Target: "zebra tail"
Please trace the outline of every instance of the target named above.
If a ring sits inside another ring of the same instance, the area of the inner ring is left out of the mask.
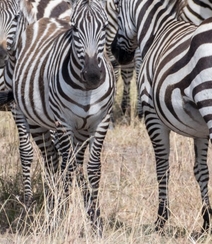
[[[11,102],[15,99],[14,98],[12,90],[8,90],[6,91],[0,91],[0,106],[6,105],[6,104]]]

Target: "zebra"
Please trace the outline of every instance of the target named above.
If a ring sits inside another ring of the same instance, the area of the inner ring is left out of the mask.
[[[130,87],[131,81],[133,77],[134,71],[134,69],[136,73],[136,77],[137,77],[141,63],[142,62],[139,47],[136,51],[134,60],[130,63],[126,65],[121,65],[121,67],[115,59],[115,58],[111,52],[111,44],[115,36],[118,26],[117,18],[118,12],[117,5],[115,0],[108,0],[106,1],[105,2],[105,7],[108,17],[108,26],[106,30],[106,38],[105,49],[107,54],[110,59],[113,66],[116,78],[116,82],[118,82],[119,76],[119,67],[120,67],[120,71],[123,82],[123,91],[121,105],[122,112],[128,116],[130,116],[131,105],[130,102]],[[137,103],[137,114],[139,118],[142,118],[142,113],[140,101],[138,98]]]
[[[159,188],[159,198],[158,215],[155,225],[155,230],[161,233],[169,216],[168,183],[170,171],[169,166],[169,156],[170,150],[169,137],[170,131],[174,131],[179,134],[193,138],[195,155],[194,174],[200,188],[202,203],[202,207],[203,225],[201,231],[208,231],[210,223],[210,214],[212,213],[208,193],[208,189],[209,173],[207,163],[207,155],[209,139],[212,140],[212,105],[211,92],[212,82],[211,71],[212,56],[211,52],[212,48],[211,44],[212,30],[212,18],[205,20],[198,26],[178,20],[178,1],[146,0],[141,1],[137,0],[119,0],[119,13],[118,20],[119,28],[112,44],[112,51],[120,64],[130,62],[134,56],[134,52],[138,44],[142,55],[143,62],[139,75],[137,84],[143,108],[145,125],[153,146],[156,162],[157,179]]]
[[[26,19],[29,24],[43,17],[56,17],[61,19],[63,18],[68,20],[71,10],[68,3],[64,0],[56,0],[52,1],[44,0],[11,0],[5,1],[7,0],[2,0],[0,4],[1,12],[1,25],[2,29],[1,29],[0,52],[0,61],[4,63],[0,64],[0,90],[5,90],[4,75],[4,68],[5,64],[4,62],[7,58],[7,42],[6,38],[12,22],[13,18],[18,15],[21,10]]]
[[[62,0],[49,1],[47,0],[32,0],[28,1],[24,0],[2,0],[0,3],[0,33],[1,31],[0,40],[0,91],[4,91],[6,88],[5,81],[5,75],[9,75],[6,79],[12,79],[9,71],[5,73],[5,66],[8,62],[10,65],[9,67],[12,71],[14,68],[14,54],[19,38],[21,34],[25,29],[27,25],[34,22],[42,17],[52,17],[57,16],[62,19],[70,18],[71,9],[70,5],[66,2]],[[31,184],[30,170],[33,158],[33,148],[30,139],[29,129],[27,123],[25,119],[16,107],[14,103],[10,104],[0,109],[4,111],[11,111],[14,119],[17,126],[19,138],[19,149],[21,161],[23,178],[24,194],[24,202],[27,209],[30,207],[33,199]],[[20,21],[17,23],[16,19]],[[13,22],[15,24],[13,27]],[[21,15],[22,17],[18,16]]]
[[[193,0],[181,0],[181,8],[179,14],[179,20],[186,20],[184,21],[195,23],[193,24],[198,25],[203,21],[208,18],[212,17],[212,2],[209,0],[197,0],[199,1]]]
[[[103,2],[96,0],[78,0],[73,6],[70,20],[70,24],[64,20],[43,18],[28,26],[20,38],[16,53],[16,64],[12,76],[14,80],[7,86],[12,88],[14,98],[20,110],[27,119],[31,134],[41,151],[43,156],[47,157],[46,166],[51,163],[53,156],[53,172],[57,171],[57,159],[49,130],[57,131],[59,151],[62,156],[61,170],[65,184],[65,192],[69,191],[73,175],[76,170],[79,184],[83,193],[86,211],[97,231],[101,236],[102,228],[102,223],[98,198],[99,183],[101,174],[101,152],[104,140],[108,129],[115,91],[115,77],[112,66],[104,51],[106,28],[108,21]],[[88,145],[90,154],[87,166],[87,178],[83,172],[84,153]],[[68,166],[68,172],[64,171]],[[43,141],[45,137],[45,148]],[[75,160],[70,159],[75,156]]]

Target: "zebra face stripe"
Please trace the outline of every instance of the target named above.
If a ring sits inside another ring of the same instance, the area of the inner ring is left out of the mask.
[[[14,28],[13,23],[14,25],[14,20],[16,20],[18,12],[19,12],[19,7],[17,1],[12,0],[12,1],[9,0],[5,1],[5,0],[0,2],[0,66],[1,68],[5,66],[5,63],[8,57],[7,53],[9,44],[11,43],[11,38],[14,37],[13,32],[14,32]]]
[[[108,22],[106,13],[104,8],[102,4],[98,1],[93,0],[89,2],[82,0],[80,5],[79,3],[74,11],[71,19],[71,23],[73,27],[73,45],[76,58],[81,66],[81,74],[82,82],[86,84],[91,89],[96,87],[100,85],[104,81],[105,77],[105,72],[103,62],[105,38],[106,28]]]

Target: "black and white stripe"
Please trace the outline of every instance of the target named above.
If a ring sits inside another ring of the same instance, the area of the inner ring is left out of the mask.
[[[212,140],[212,66],[212,46],[211,42],[212,34],[212,19],[210,18],[205,21],[198,27],[196,25],[177,20],[177,13],[179,8],[178,1],[146,0],[142,1],[136,0],[120,0],[119,29],[113,43],[113,52],[119,62],[126,63],[132,60],[138,42],[142,54],[143,62],[138,79],[138,87],[142,103],[146,127],[152,143],[155,152],[157,176],[159,187],[159,200],[158,217],[156,221],[156,230],[162,229],[169,215],[168,198],[169,162],[169,154],[170,150],[169,139],[170,131],[174,131],[182,135],[194,138],[195,163],[194,168],[194,173],[200,188],[202,200],[202,213],[204,221],[202,231],[206,231],[209,229],[211,208],[209,201],[208,190],[208,185],[209,175],[207,161],[208,139]]]
[[[70,18],[71,9],[69,5],[62,0],[49,1],[47,0],[33,0],[29,1],[21,0],[20,1],[14,0],[2,0],[0,3],[0,29],[1,33],[0,38],[0,64],[2,64],[0,68],[0,90],[2,91],[6,89],[5,78],[8,84],[11,82],[15,63],[15,57],[16,47],[21,34],[23,33],[27,25],[35,21],[44,15],[48,17],[53,15],[54,16],[56,15],[62,18],[66,17]],[[19,148],[23,174],[24,196],[24,202],[28,208],[31,204],[32,200],[32,195],[30,171],[31,165],[33,158],[33,149],[31,144],[30,139],[29,129],[25,118],[22,113],[21,114],[14,103],[9,106],[7,106],[6,110],[11,110],[13,114],[14,119],[17,126],[19,137],[20,143]],[[39,11],[42,9],[42,12]]]
[[[123,81],[123,92],[122,96],[121,107],[123,114],[130,115],[131,107],[131,96],[130,92],[131,84],[131,80],[133,79],[134,71],[136,72],[136,77],[137,77],[140,67],[142,61],[139,49],[139,47],[136,51],[133,61],[126,65],[119,65],[111,51],[111,44],[114,38],[117,31],[118,25],[118,10],[116,2],[116,0],[109,0],[105,1],[105,7],[108,17],[108,26],[106,30],[106,42],[105,44],[106,48],[106,52],[113,66],[116,78],[116,82],[118,81],[120,73]],[[138,99],[137,104],[137,113],[140,118],[142,117],[142,111],[141,106],[140,99]]]
[[[203,21],[208,18],[212,17],[212,4],[211,0],[181,0],[181,5],[182,5],[180,10],[179,17],[180,20],[184,20],[188,22],[191,22],[197,25],[198,25]]]
[[[26,30],[22,35],[17,50],[17,60],[13,76],[13,82],[8,86],[13,87],[15,100],[21,111],[26,118],[30,128],[31,133],[42,152],[43,156],[47,157],[46,164],[51,164],[51,157],[55,156],[54,146],[50,138],[49,130],[56,130],[58,137],[59,150],[62,156],[61,170],[63,173],[68,166],[68,173],[63,175],[69,180],[74,171],[80,172],[79,178],[81,179],[80,184],[83,190],[86,209],[94,225],[101,230],[101,226],[100,211],[98,203],[98,191],[101,172],[101,161],[100,161],[102,145],[110,122],[110,115],[113,103],[115,88],[115,78],[112,67],[105,54],[104,49],[107,20],[107,16],[105,10],[101,1],[93,0],[79,0],[74,7],[71,17],[71,24],[62,20],[50,19],[44,18],[28,26]],[[83,173],[83,165],[84,153],[87,146],[89,146],[90,157],[87,166],[87,172],[88,184]],[[42,142],[45,137],[45,147]]]

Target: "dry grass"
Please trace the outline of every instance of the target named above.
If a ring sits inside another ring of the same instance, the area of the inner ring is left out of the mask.
[[[81,197],[78,189],[74,189],[64,204],[56,207],[50,215],[45,206],[46,199],[43,195],[43,166],[37,149],[35,147],[35,160],[32,171],[33,189],[35,196],[35,203],[31,212],[24,217],[22,213],[23,208],[22,201],[22,181],[16,129],[10,114],[2,112],[0,121],[1,125],[0,132],[1,143],[0,172],[0,228],[1,232],[0,239],[0,244],[51,244],[82,244],[86,243],[111,244],[142,244],[175,243],[179,244],[194,243],[212,243],[212,238],[209,234],[203,239],[192,242],[191,233],[200,230],[202,224],[201,211],[201,202],[199,188],[193,175],[193,149],[192,140],[171,133],[171,148],[170,163],[171,167],[170,188],[170,206],[171,216],[165,227],[166,236],[160,236],[153,231],[157,210],[157,187],[154,157],[152,147],[144,127],[143,122],[139,122],[132,114],[132,125],[127,125],[125,119],[121,118],[117,119],[115,129],[109,130],[105,141],[102,156],[102,173],[100,193],[100,201],[104,223],[103,237],[101,239],[91,234],[90,226],[86,218]],[[115,114],[121,112],[116,102]],[[208,162],[212,160],[210,149]],[[211,182],[209,183],[209,191],[211,196]],[[132,107],[136,106],[132,101]],[[211,165],[209,164],[211,173]]]

